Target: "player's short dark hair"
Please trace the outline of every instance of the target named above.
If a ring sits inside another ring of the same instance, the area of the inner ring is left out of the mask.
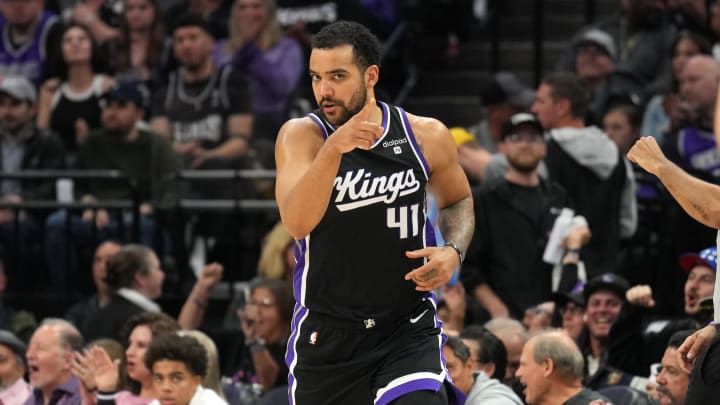
[[[448,336],[446,344],[453,352],[458,359],[460,359],[463,364],[467,362],[471,355],[470,350],[459,337],[453,336]]]
[[[679,348],[688,337],[694,333],[694,330],[683,330],[673,333],[669,339],[667,346],[669,348],[675,348],[675,349]]]
[[[365,26],[355,22],[341,20],[330,24],[322,28],[315,36],[312,41],[312,49],[330,49],[344,45],[352,45],[354,61],[363,73],[368,66],[380,64],[380,43],[376,36],[369,31]]]
[[[584,118],[587,112],[589,103],[589,92],[578,76],[573,73],[554,73],[550,74],[543,79],[542,83],[550,87],[551,91],[551,97],[556,101],[565,99],[570,102],[570,113],[575,118]]]
[[[494,374],[488,377],[497,379],[501,381],[504,380],[507,366],[507,351],[502,341],[482,326],[480,325],[469,325],[462,330],[458,336],[462,339],[468,339],[476,341],[479,345],[478,355],[476,361],[482,364],[494,364],[495,368]]]
[[[204,347],[200,344],[198,340],[190,336],[181,336],[175,333],[170,333],[154,338],[145,356],[145,364],[148,369],[152,371],[153,366],[156,362],[165,360],[172,361],[182,362],[192,374],[204,378],[207,371],[207,355]]]

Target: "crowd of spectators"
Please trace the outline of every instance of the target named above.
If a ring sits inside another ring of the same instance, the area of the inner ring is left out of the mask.
[[[461,42],[473,29],[467,15],[494,2],[455,1],[442,15],[459,17],[455,25],[432,20],[432,9],[447,2],[288,0],[0,0],[0,160],[4,176],[0,182],[0,345],[0,397],[0,403],[127,404],[281,404],[288,399],[284,349],[290,334],[294,240],[275,217],[217,212],[178,213],[179,200],[272,198],[272,184],[254,179],[184,181],[180,170],[272,169],[275,134],[285,120],[311,111],[314,102],[306,72],[311,36],[325,24],[343,18],[362,22],[386,40],[399,20],[410,17]],[[450,336],[444,349],[449,373],[470,404],[580,404],[631,396],[635,403],[683,404],[689,378],[673,355],[684,338],[710,320],[717,263],[714,232],[690,219],[657,180],[624,157],[639,136],[653,136],[673,162],[694,176],[713,183],[720,181],[720,150],[715,140],[720,72],[720,3],[713,0],[618,0],[618,14],[582,29],[569,41],[555,68],[532,90],[510,72],[498,72],[479,89],[478,124],[468,128],[451,128],[461,164],[473,186],[477,228],[457,283],[443,288],[438,311]],[[46,310],[53,316],[42,320],[5,302],[7,294],[38,293],[58,295],[73,305]],[[248,280],[225,309],[221,326],[210,325],[212,293],[223,278]],[[67,174],[75,180],[11,176],[31,170],[69,170],[71,174],[118,170],[126,180]],[[77,202],[81,208],[65,209],[13,205],[41,201]],[[241,269],[227,255],[249,247],[251,270]],[[178,312],[161,306],[169,286],[183,302]],[[200,264],[182,285],[176,272],[200,256]],[[396,87],[394,66],[378,94],[389,95]]]

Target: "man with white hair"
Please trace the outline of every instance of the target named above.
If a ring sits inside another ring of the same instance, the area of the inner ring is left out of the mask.
[[[82,348],[83,340],[77,329],[70,323],[62,319],[48,318],[40,325],[31,338],[26,355],[28,363],[30,382],[33,388],[32,396],[26,400],[25,405],[55,404],[70,405],[81,405],[80,380],[72,374],[73,353]]]
[[[595,392],[582,388],[583,364],[583,357],[575,343],[571,338],[561,331],[551,331],[537,335],[529,340],[523,349],[516,375],[525,386],[525,401],[532,405],[584,405],[597,400],[607,401],[607,399]]]

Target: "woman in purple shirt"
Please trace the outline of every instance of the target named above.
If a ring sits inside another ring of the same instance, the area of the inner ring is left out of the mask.
[[[280,126],[287,118],[288,107],[303,71],[303,53],[299,44],[293,39],[283,35],[277,19],[277,8],[275,0],[235,0],[229,22],[230,30],[230,39],[217,42],[213,53],[214,61],[218,66],[230,63],[245,72],[249,81],[255,119],[253,137],[274,140]]]

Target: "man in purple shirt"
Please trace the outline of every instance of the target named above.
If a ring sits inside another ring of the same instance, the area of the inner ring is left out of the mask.
[[[71,367],[73,360],[73,352],[81,349],[83,341],[82,336],[72,324],[62,319],[47,318],[33,334],[26,354],[28,365],[30,382],[33,388],[32,396],[26,400],[25,405],[81,405],[80,380],[72,374]]]

